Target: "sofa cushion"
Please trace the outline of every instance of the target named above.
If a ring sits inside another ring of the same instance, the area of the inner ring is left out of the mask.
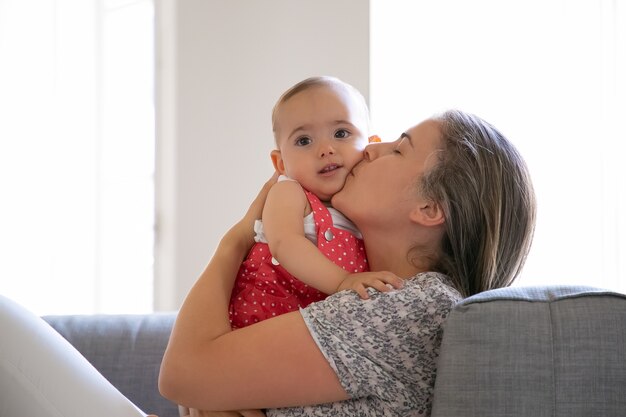
[[[455,307],[446,322],[438,366],[432,417],[476,416],[485,417],[531,416],[535,417],[624,416],[626,408],[626,296],[604,290],[587,287],[552,286],[507,288],[485,292],[464,300]]]
[[[158,376],[160,365],[175,318],[175,313],[157,313],[144,315],[85,315],[45,316],[45,320],[68,341],[112,384],[141,409],[148,413],[156,414],[162,417],[178,415],[177,406],[159,395],[158,386]]]

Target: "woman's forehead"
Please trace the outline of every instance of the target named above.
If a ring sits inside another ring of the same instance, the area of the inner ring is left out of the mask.
[[[429,148],[436,149],[441,148],[441,123],[433,119],[428,119],[406,130],[404,134],[410,138],[411,144],[414,148]]]

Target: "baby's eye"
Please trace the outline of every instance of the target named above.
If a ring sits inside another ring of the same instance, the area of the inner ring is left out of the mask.
[[[311,138],[304,136],[296,139],[296,143],[295,141],[296,146],[304,146],[308,145],[312,142]]]
[[[344,129],[341,129],[336,132],[335,133],[335,138],[340,139],[344,139],[348,137],[350,133],[350,132]]]

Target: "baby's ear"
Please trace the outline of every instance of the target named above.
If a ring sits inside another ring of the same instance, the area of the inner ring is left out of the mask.
[[[276,171],[283,175],[285,174],[285,168],[284,164],[280,150],[275,149],[271,152],[270,156],[274,167]]]

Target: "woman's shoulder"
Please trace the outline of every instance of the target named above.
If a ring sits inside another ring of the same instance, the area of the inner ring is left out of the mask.
[[[369,291],[370,299],[362,300],[354,291],[341,291],[300,311],[313,338],[335,372],[352,401],[335,406],[347,411],[341,415],[413,415],[416,410],[429,409],[436,366],[436,358],[442,334],[442,325],[452,308],[461,297],[451,285],[445,275],[430,272],[417,275],[407,280],[401,289],[385,292]],[[320,414],[318,415],[337,415],[341,413]]]
[[[373,299],[379,300],[379,305],[374,308],[382,314],[388,313],[399,321],[406,321],[409,326],[413,323],[419,322],[423,325],[430,321],[435,325],[442,322],[447,316],[449,312],[462,298],[461,294],[452,286],[449,279],[446,275],[435,272],[420,273],[405,281],[403,288],[387,293],[370,294]]]
[[[337,293],[320,302],[312,304],[303,311],[309,318],[326,316],[326,318],[341,323],[350,323],[355,326],[359,323],[370,323],[374,320],[386,323],[390,320],[394,321],[411,323],[416,319],[420,322],[427,320],[439,321],[439,319],[446,317],[450,309],[462,298],[458,291],[452,287],[447,276],[434,272],[424,272],[406,280],[402,288],[386,292],[379,292],[370,288],[368,292],[370,296],[370,300],[362,300],[355,292],[348,290]]]
[[[446,275],[436,272],[423,272],[405,280],[404,285],[401,289],[383,293],[377,291],[373,289],[369,289],[369,294],[373,300],[377,300],[381,303],[412,305],[418,308],[423,308],[428,304],[434,303],[439,304],[444,308],[451,307],[463,298],[461,295],[452,285],[450,280]]]
[[[455,303],[459,301],[463,298],[459,291],[454,288],[450,279],[447,275],[437,272],[423,272],[417,274],[413,277],[405,281],[405,287],[409,288],[409,292],[419,292],[429,294],[434,297],[446,299],[449,299]]]

